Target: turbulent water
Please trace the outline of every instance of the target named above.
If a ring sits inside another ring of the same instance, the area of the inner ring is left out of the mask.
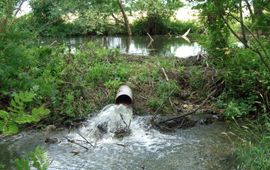
[[[141,117],[137,116],[132,119],[132,109],[122,105],[108,105],[97,116],[88,120],[83,126],[76,130],[69,131],[39,132],[34,132],[22,133],[16,137],[1,142],[0,147],[1,151],[0,158],[0,162],[7,161],[9,156],[12,157],[29,151],[38,145],[42,145],[46,149],[50,162],[49,170],[62,169],[72,170],[85,169],[144,169],[153,169],[157,170],[172,169],[194,170],[207,169],[231,169],[230,157],[233,151],[233,145],[222,133],[227,131],[226,124],[214,124],[207,126],[199,126],[186,130],[180,130],[174,133],[164,134],[152,128],[149,122],[151,117],[147,116]],[[49,144],[43,143],[48,136],[51,139],[57,139],[57,143]],[[115,135],[119,130],[123,129],[129,134],[120,137]]]

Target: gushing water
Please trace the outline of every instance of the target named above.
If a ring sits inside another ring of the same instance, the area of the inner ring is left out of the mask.
[[[43,145],[48,154],[51,163],[49,167],[50,170],[63,169],[63,170],[114,169],[154,169],[158,170],[169,169],[194,169],[198,170],[203,169],[230,169],[230,164],[226,164],[226,160],[231,154],[233,150],[232,144],[222,136],[222,132],[226,131],[226,124],[214,124],[207,126],[202,126],[167,134],[163,134],[151,127],[150,122],[151,116],[139,116],[133,117],[131,108],[124,105],[108,105],[95,117],[89,119],[83,126],[76,130],[69,131],[60,131],[51,133],[49,138],[57,138],[59,142],[52,144],[44,144],[45,137],[41,132],[32,133],[24,133],[20,139],[8,142],[8,148],[6,143],[1,149],[1,141],[0,146],[1,152],[4,148],[8,152],[23,153],[33,149],[37,145]],[[126,135],[118,135],[122,133]]]

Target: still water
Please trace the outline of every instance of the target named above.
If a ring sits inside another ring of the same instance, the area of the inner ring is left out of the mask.
[[[60,43],[65,43],[70,46],[73,51],[74,52],[79,46],[91,41],[97,42],[101,44],[105,47],[111,49],[118,48],[122,54],[139,55],[148,56],[152,56],[156,55],[160,56],[173,57],[186,58],[191,56],[195,56],[199,54],[204,52],[203,48],[196,42],[190,42],[190,43],[186,41],[180,37],[170,36],[172,37],[166,36],[153,36],[154,41],[151,41],[148,36],[136,36],[129,38],[126,36],[93,36],[89,37],[77,37],[73,38],[55,39],[47,39],[42,42],[48,44],[53,42]]]

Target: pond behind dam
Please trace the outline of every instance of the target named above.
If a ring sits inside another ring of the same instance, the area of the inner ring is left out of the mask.
[[[120,53],[125,54],[131,55],[154,56],[176,57],[181,58],[185,58],[198,55],[198,54],[205,53],[204,49],[202,47],[198,42],[194,41],[188,42],[181,37],[171,36],[153,36],[154,42],[147,36],[134,36],[130,38],[126,36],[87,36],[83,37],[58,38],[51,38],[45,39],[40,42],[42,44],[50,44],[54,42],[61,44],[64,43],[70,47],[74,53],[79,46],[89,42],[96,42],[102,45],[106,48],[111,49],[119,49]]]

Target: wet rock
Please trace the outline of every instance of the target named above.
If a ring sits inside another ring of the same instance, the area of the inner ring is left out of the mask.
[[[57,139],[59,138],[49,138],[49,137],[45,139],[45,143],[50,144],[55,144],[61,142]]]
[[[120,128],[122,129],[117,129],[114,133],[114,137],[117,138],[122,138],[126,136],[130,135],[131,131],[129,128]]]
[[[193,120],[188,117],[181,117],[177,118],[173,117],[165,117],[167,118],[162,117],[158,117],[157,119],[152,121],[152,126],[157,129],[164,132],[172,132],[178,129],[185,129],[193,127],[196,125],[196,124],[198,122]],[[174,118],[176,119],[171,119]]]
[[[108,122],[103,122],[99,124],[98,123],[97,127],[101,133],[107,133],[108,131]]]
[[[214,122],[222,120],[222,117],[218,115],[211,115],[207,114],[203,116],[204,117],[199,120],[199,122],[198,120],[199,124],[204,125],[208,125],[214,123]]]

